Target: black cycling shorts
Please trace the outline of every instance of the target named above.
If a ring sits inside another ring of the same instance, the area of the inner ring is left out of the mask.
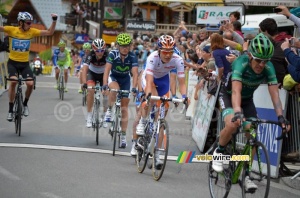
[[[10,59],[9,59],[7,63],[8,72],[8,76],[9,78],[13,76],[18,76],[18,72],[25,79],[29,78],[33,78],[33,73],[29,65],[29,62],[20,62],[14,61]]]
[[[234,114],[231,101],[231,94],[228,93],[225,87],[222,86],[219,93],[219,103],[222,110],[222,116],[223,118],[229,114]],[[257,117],[257,113],[256,108],[253,101],[253,98],[248,98],[246,99],[242,99],[241,104],[242,112],[246,118],[255,118]]]
[[[99,74],[95,73],[90,70],[88,70],[87,75],[87,84],[95,83],[96,85],[96,81],[99,81],[100,82],[100,86],[104,85],[103,84],[103,75],[104,75],[103,73]]]

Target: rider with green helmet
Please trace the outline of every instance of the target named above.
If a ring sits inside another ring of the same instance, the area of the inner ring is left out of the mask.
[[[103,80],[103,86],[105,90],[108,86],[111,89],[117,89],[126,90],[130,91],[131,86],[130,84],[131,80],[130,71],[132,74],[132,87],[131,91],[135,94],[136,92],[138,73],[138,63],[137,58],[134,53],[130,51],[132,40],[131,36],[126,33],[121,33],[116,37],[117,50],[111,50],[106,61],[106,65]],[[122,134],[121,137],[120,147],[124,149],[127,145],[126,137],[126,133],[128,122],[128,114],[129,94],[123,94],[121,101],[122,116],[121,129]],[[116,98],[116,92],[109,92],[109,101],[108,108],[105,115],[105,121],[110,123],[111,117],[111,108],[115,102]],[[105,91],[105,94],[108,94],[108,91]]]
[[[69,91],[68,90],[67,88],[68,74],[68,70],[71,64],[71,58],[70,53],[66,48],[66,43],[63,41],[61,41],[57,44],[58,48],[53,51],[53,55],[52,59],[53,65],[55,68],[55,73],[56,85],[55,87],[57,90],[58,86],[58,80],[60,69],[63,69],[64,71],[65,88],[65,92]]]
[[[224,153],[225,147],[240,124],[240,118],[242,114],[246,118],[257,118],[257,112],[253,100],[253,95],[255,90],[263,83],[267,83],[270,96],[272,100],[275,111],[278,117],[278,121],[282,123],[282,127],[288,126],[288,122],[283,116],[283,110],[278,91],[278,86],[274,66],[269,60],[273,56],[274,46],[267,36],[260,32],[249,44],[248,49],[246,49],[245,55],[239,56],[232,64],[232,72],[228,73],[227,80],[221,87],[219,95],[219,103],[222,110],[222,117],[225,123],[225,127],[220,132],[219,144],[213,155],[220,155]],[[254,190],[258,187],[250,178],[246,170],[246,182],[245,190]],[[223,172],[223,161],[213,161],[212,166],[216,172]],[[244,128],[249,129],[252,123],[243,123]],[[231,121],[234,117],[236,121]]]
[[[76,69],[76,73],[79,77],[80,85],[78,92],[78,93],[82,93],[83,92],[82,87],[83,83],[82,76],[82,70],[84,61],[89,54],[90,54],[91,48],[91,44],[88,42],[87,42],[82,45],[82,49],[84,50],[80,51],[79,55],[81,60],[81,64],[80,64],[79,68]]]

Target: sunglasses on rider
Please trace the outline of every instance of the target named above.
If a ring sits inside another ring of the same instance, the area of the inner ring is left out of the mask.
[[[254,57],[251,53],[252,58],[259,64],[264,64],[268,62],[269,61],[271,60],[269,59],[262,59]]]
[[[33,23],[29,21],[24,22],[28,25],[31,25]]]
[[[172,55],[174,52],[174,50],[169,51],[165,50],[161,50],[161,53],[164,55]]]
[[[98,49],[94,52],[97,52],[100,53],[98,52],[102,53],[106,50],[102,49]]]

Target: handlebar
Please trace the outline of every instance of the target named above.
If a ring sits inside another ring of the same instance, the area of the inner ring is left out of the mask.
[[[247,118],[243,119],[243,114],[240,114],[240,116],[234,116],[231,121],[234,122],[238,120],[239,118],[242,122],[242,120],[247,122],[251,122],[252,125],[267,124],[274,124],[280,126],[282,128],[282,126],[280,122],[276,121],[263,119],[255,118]],[[286,130],[287,129],[282,129],[282,133],[280,136],[276,137],[276,140],[282,140],[283,138],[287,138],[288,136]],[[241,124],[240,129],[242,126]]]
[[[12,81],[17,82],[22,81],[20,82],[30,81],[34,81],[34,88],[35,90],[36,78],[35,77],[33,78],[28,79],[18,78],[17,79],[13,78],[7,78],[5,75],[4,79],[5,77],[5,89],[7,89],[7,81]]]
[[[125,90],[113,89],[108,88],[109,91],[120,93],[130,93],[130,91],[129,90]]]

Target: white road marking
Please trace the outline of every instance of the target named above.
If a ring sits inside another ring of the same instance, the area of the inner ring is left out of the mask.
[[[4,175],[6,177],[11,180],[17,181],[21,180],[19,177],[13,174],[1,166],[0,167],[0,174]]]
[[[81,152],[97,153],[112,154],[112,151],[110,150],[98,149],[89,148],[75,147],[59,146],[47,145],[29,144],[24,144],[6,143],[0,143],[0,147],[4,147],[23,148],[30,148],[39,149],[58,150],[68,151]],[[125,156],[131,156],[129,152],[125,152],[117,151],[115,153],[116,155]],[[177,160],[178,156],[168,156],[168,160],[175,161]]]
[[[52,193],[46,192],[41,192],[40,194],[45,197],[50,198],[63,198]]]

